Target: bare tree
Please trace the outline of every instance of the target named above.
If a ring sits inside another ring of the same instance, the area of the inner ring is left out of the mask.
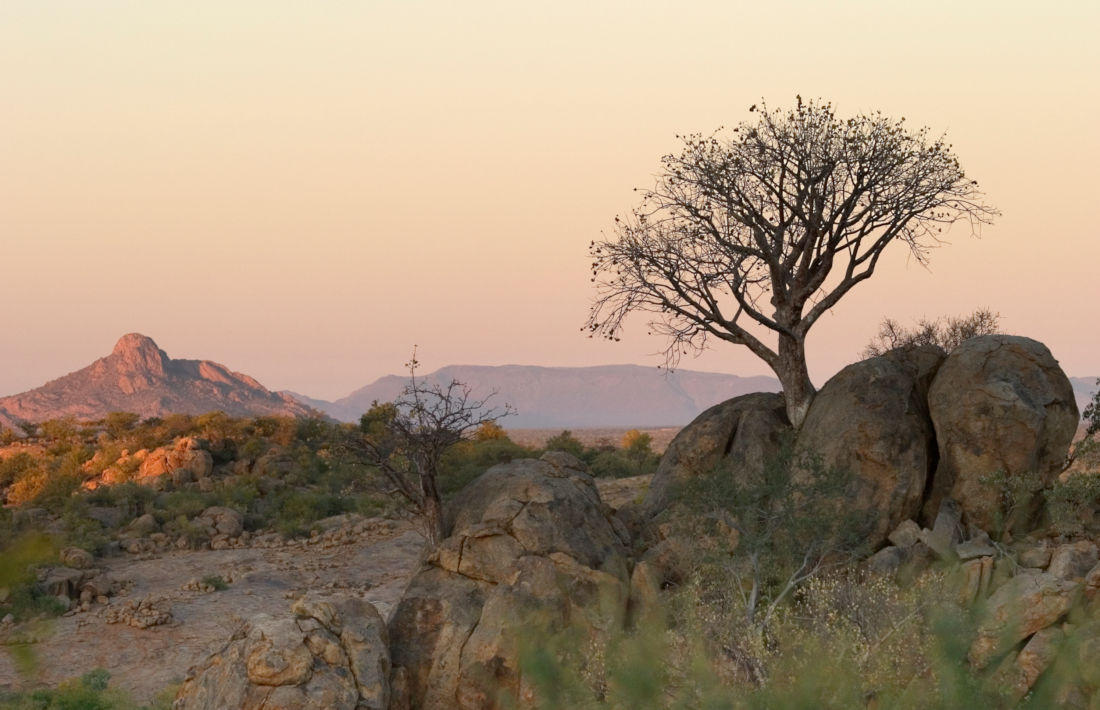
[[[799,99],[795,108],[786,111],[750,108],[760,115],[756,124],[743,123],[727,135],[686,135],[682,153],[663,157],[663,171],[629,216],[616,219],[613,236],[591,244],[593,280],[598,292],[585,327],[592,333],[616,340],[627,316],[636,310],[656,314],[649,327],[667,337],[666,364],[675,367],[681,354],[703,349],[711,337],[747,347],[774,370],[784,388],[788,417],[798,427],[815,393],[806,366],[805,341],[811,326],[857,284],[871,276],[888,244],[901,241],[922,265],[944,228],[960,220],[968,221],[973,234],[998,213],[983,203],[976,182],[967,178],[947,142],[930,138],[928,128],[909,131],[903,122],[876,113],[839,120],[830,104]]]
[[[865,358],[881,355],[893,349],[916,347],[923,345],[937,345],[949,353],[964,341],[977,336],[999,333],[1000,314],[985,308],[981,308],[968,315],[930,320],[923,318],[911,329],[907,329],[892,319],[886,317],[880,325],[878,333],[865,348],[862,354]]]
[[[356,448],[366,461],[380,470],[392,487],[391,493],[404,499],[421,518],[430,544],[435,547],[444,538],[444,525],[438,481],[442,456],[456,444],[471,437],[481,426],[513,413],[512,407],[492,408],[487,406],[492,394],[480,399],[473,397],[469,386],[453,379],[446,385],[427,383],[416,375],[418,364],[414,348],[413,357],[406,365],[410,374],[410,382],[394,402],[381,404],[374,402],[370,410],[362,416]]]

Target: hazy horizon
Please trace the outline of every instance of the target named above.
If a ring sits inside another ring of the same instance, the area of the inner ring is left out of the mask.
[[[7,304],[0,354],[0,397],[32,389],[105,356],[124,332],[143,332],[175,359],[210,359],[254,377],[267,387],[332,400],[402,368],[416,343],[424,372],[450,364],[571,366],[661,363],[662,344],[637,317],[619,344],[586,339],[581,330],[592,296],[587,245],[637,202],[632,188],[650,186],[661,155],[678,150],[676,135],[738,124],[762,97],[775,108],[792,104],[796,94],[833,101],[840,116],[876,110],[946,134],[963,166],[1003,215],[976,240],[958,226],[924,270],[895,244],[872,279],[856,288],[808,336],[808,357],[816,385],[857,357],[885,315],[903,323],[987,307],[1001,313],[1004,330],[1044,341],[1070,376],[1100,375],[1092,304],[1100,301],[1100,205],[1093,196],[1100,157],[1100,49],[1093,41],[1100,5],[932,1],[910,6],[850,0],[833,5],[793,1],[739,6],[733,3],[563,2],[548,6],[495,2],[345,3],[321,6],[278,0],[219,3],[11,0],[0,6],[0,87],[7,101],[0,122],[0,281]],[[680,368],[752,376],[772,373],[744,349],[717,343],[699,359],[684,358]]]

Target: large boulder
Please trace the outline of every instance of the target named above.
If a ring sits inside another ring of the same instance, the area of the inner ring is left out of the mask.
[[[731,399],[709,408],[678,433],[669,445],[653,477],[643,505],[643,512],[652,517],[674,503],[675,489],[695,477],[712,473],[721,462],[733,469],[762,470],[766,460],[780,450],[783,436],[791,431],[782,394],[754,393]]]
[[[988,530],[1002,526],[1002,492],[986,478],[994,473],[1030,481],[1033,493],[1051,484],[1062,468],[1080,419],[1071,384],[1048,349],[1037,341],[1018,336],[990,335],[966,340],[950,354],[939,369],[928,392],[928,405],[939,448],[939,461],[924,514],[934,513],[945,496],[958,500],[971,523]]]
[[[939,347],[928,347],[900,350],[849,365],[828,381],[816,395],[797,437],[797,450],[819,457],[824,466],[849,472],[853,479],[849,498],[866,516],[867,535],[872,544],[879,544],[901,522],[918,517],[928,475],[936,460],[936,442],[925,400],[929,380],[946,356]]]
[[[230,508],[218,506],[213,506],[204,510],[197,518],[197,522],[206,528],[211,537],[222,535],[228,537],[237,537],[244,531],[243,516],[237,511]]]
[[[295,603],[293,613],[277,617],[258,615],[236,632],[225,646],[189,672],[174,701],[173,710],[220,710],[227,707],[245,710],[385,710],[390,707],[389,682],[390,669],[387,632],[384,621],[372,605],[357,598],[324,599],[309,594]]]
[[[972,644],[968,656],[971,665],[979,669],[986,667],[991,660],[1033,634],[1051,626],[1068,612],[1080,592],[1081,585],[1076,582],[1059,579],[1048,573],[1025,574],[1017,575],[999,588],[988,598],[978,625],[976,638]]]
[[[389,627],[395,677],[402,676],[406,697],[394,699],[412,708],[480,710],[502,707],[509,697],[524,707],[532,702],[530,689],[521,681],[519,651],[537,626],[551,631],[575,623],[583,633],[598,634],[616,622],[625,609],[629,582],[626,532],[601,501],[593,481],[579,460],[555,451],[540,460],[519,460],[490,469],[462,492],[447,515],[452,531],[411,582],[395,611]]]

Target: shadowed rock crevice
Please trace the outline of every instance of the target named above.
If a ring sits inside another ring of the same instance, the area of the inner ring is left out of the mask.
[[[560,629],[576,623],[595,635],[622,621],[629,583],[628,536],[600,499],[594,483],[579,460],[560,452],[550,452],[540,460],[519,460],[493,467],[460,493],[449,512],[453,520],[451,533],[411,582],[389,625],[395,673],[406,677],[407,697],[394,700],[414,708],[453,708],[486,710],[499,707],[505,695],[522,702],[529,694],[519,673],[519,654],[523,636],[533,628]],[[601,601],[612,600],[606,608]]]

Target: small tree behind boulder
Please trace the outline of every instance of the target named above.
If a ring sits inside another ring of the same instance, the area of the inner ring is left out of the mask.
[[[999,326],[1000,314],[985,308],[981,308],[968,315],[951,317],[943,317],[932,320],[923,317],[912,329],[906,329],[893,319],[885,318],[880,325],[878,333],[861,353],[863,358],[877,357],[897,348],[911,348],[930,345],[938,346],[948,353],[964,341],[977,336],[996,334],[1001,332]]]
[[[371,409],[360,418],[360,435],[354,446],[368,463],[378,468],[392,486],[392,493],[405,500],[422,519],[429,543],[434,547],[445,537],[441,497],[438,482],[441,461],[445,453],[459,442],[470,438],[483,427],[512,412],[511,407],[491,408],[487,404],[492,395],[480,399],[473,397],[470,387],[456,380],[445,385],[428,383],[416,376],[418,364],[414,348],[413,357],[407,364],[411,380],[393,403],[373,403]]]

